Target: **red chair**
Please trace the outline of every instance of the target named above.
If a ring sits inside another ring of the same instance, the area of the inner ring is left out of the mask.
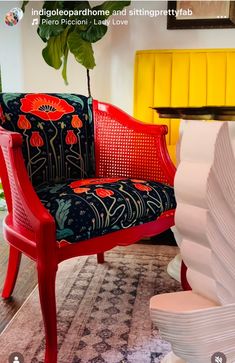
[[[97,254],[99,263],[104,261],[104,252],[116,246],[133,244],[142,238],[159,234],[174,225],[174,214],[175,202],[172,188],[175,169],[168,155],[165,140],[167,126],[144,124],[134,119],[116,107],[77,95],[53,94],[0,94],[0,101],[0,164],[1,177],[8,208],[8,213],[3,224],[4,235],[10,246],[8,269],[2,294],[3,298],[9,298],[13,291],[19,268],[22,252],[36,262],[38,274],[38,285],[46,339],[45,363],[57,363],[57,335],[55,281],[58,264],[64,260],[77,256]]]

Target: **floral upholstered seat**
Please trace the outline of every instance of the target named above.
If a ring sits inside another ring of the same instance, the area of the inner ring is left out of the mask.
[[[35,188],[41,201],[55,219],[57,231],[57,239],[61,247],[68,242],[72,243],[103,235],[115,231],[155,220],[163,212],[175,208],[175,201],[173,188],[163,183],[131,179],[119,178],[102,178],[98,179],[88,179],[80,180],[58,184],[51,184],[44,187]]]

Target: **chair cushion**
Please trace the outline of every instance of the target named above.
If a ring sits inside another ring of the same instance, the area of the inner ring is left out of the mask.
[[[94,177],[94,139],[92,109],[92,100],[82,95],[70,94],[53,94],[37,93],[33,94],[13,93],[0,93],[0,123],[3,128],[21,133],[24,139],[23,148],[23,154],[28,173],[34,186],[47,182],[48,183],[53,182],[57,183],[69,179],[67,178],[76,179],[90,177]]]
[[[57,231],[57,240],[63,244],[67,242],[73,243],[99,236],[125,228],[130,227],[155,220],[163,212],[176,207],[173,188],[165,184],[157,182],[132,179],[118,178],[102,178],[98,179],[87,179],[67,182],[62,184],[52,184],[39,188],[35,189],[41,201],[55,219]]]

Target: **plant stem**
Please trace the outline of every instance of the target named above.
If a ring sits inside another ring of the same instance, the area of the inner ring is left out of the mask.
[[[88,96],[91,97],[91,93],[90,82],[90,76],[89,69],[87,69],[87,80],[88,92]]]

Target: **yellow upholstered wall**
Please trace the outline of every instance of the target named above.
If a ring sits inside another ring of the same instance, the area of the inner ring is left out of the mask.
[[[219,106],[226,105],[235,105],[235,49],[202,49],[192,50],[189,49],[185,50],[161,50],[137,51],[135,59],[134,112],[135,117],[145,122],[160,123],[168,124],[168,133],[167,140],[168,148],[171,158],[175,163],[175,146],[178,138],[179,120],[167,120],[159,119],[156,113],[150,108],[154,106],[179,106],[183,107],[190,106],[196,106],[215,105]]]

